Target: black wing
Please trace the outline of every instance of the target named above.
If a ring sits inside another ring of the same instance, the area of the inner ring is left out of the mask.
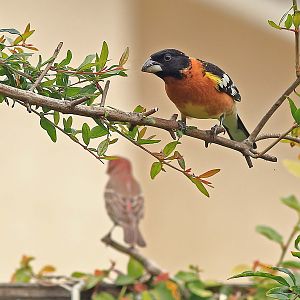
[[[241,101],[241,97],[238,89],[233,82],[229,76],[221,69],[217,66],[211,63],[201,60],[200,60],[202,64],[205,71],[205,75],[207,76],[215,82],[217,90],[224,92],[229,95],[236,101]]]

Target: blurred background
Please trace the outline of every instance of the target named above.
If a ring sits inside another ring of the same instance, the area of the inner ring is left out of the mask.
[[[113,78],[107,104],[130,112],[138,103],[149,108],[159,106],[158,116],[168,118],[177,110],[165,95],[163,82],[154,76],[140,72],[141,65],[153,52],[166,48],[177,48],[192,56],[215,63],[228,72],[238,86],[242,96],[238,109],[245,124],[251,131],[269,107],[294,79],[294,47],[292,34],[272,29],[267,23],[268,19],[278,20],[290,6],[289,1],[262,0],[243,1],[235,0],[152,0],[102,1],[57,0],[40,2],[15,0],[1,4],[1,28],[16,28],[22,31],[29,22],[36,31],[31,40],[40,49],[43,57],[50,57],[57,44],[61,41],[65,43],[58,60],[63,59],[68,48],[72,50],[75,64],[79,65],[87,54],[99,52],[103,39],[109,43],[111,60],[116,63],[126,46],[130,47],[128,78]],[[221,172],[213,178],[214,189],[210,189],[211,198],[206,198],[179,174],[169,170],[152,181],[148,175],[153,159],[124,141],[111,146],[109,154],[121,154],[132,159],[135,176],[141,181],[145,197],[146,215],[140,227],[149,245],[141,252],[171,273],[195,263],[203,270],[203,277],[224,280],[229,277],[234,266],[243,263],[251,263],[256,259],[269,263],[276,263],[280,252],[273,244],[255,233],[255,225],[260,224],[272,225],[287,237],[296,217],[280,203],[279,198],[299,191],[299,182],[282,167],[281,159],[294,158],[299,153],[283,143],[270,152],[280,158],[278,164],[255,160],[253,169],[249,169],[243,157],[237,153],[215,145],[206,149],[201,141],[184,138],[179,150],[184,154],[189,167],[200,173],[213,168],[221,168]],[[40,127],[38,119],[17,106],[13,109],[2,104],[0,110],[1,132],[0,163],[1,167],[0,188],[0,224],[2,240],[0,263],[0,281],[8,281],[22,254],[36,256],[36,267],[49,263],[55,265],[59,274],[69,274],[74,270],[89,271],[108,267],[110,258],[122,268],[128,262],[126,257],[102,245],[100,239],[112,227],[104,209],[103,191],[107,180],[106,168],[61,134],[55,145]],[[266,128],[265,132],[283,132],[292,122],[287,105],[281,108]],[[205,129],[215,125],[213,121],[190,120],[189,124]],[[157,130],[152,130],[167,143],[171,140],[169,136]],[[121,230],[116,230],[113,236],[122,242]],[[161,146],[152,145],[151,150],[159,152]]]

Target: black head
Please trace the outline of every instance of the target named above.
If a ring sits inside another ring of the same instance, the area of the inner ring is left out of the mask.
[[[153,73],[158,76],[162,78],[167,77],[174,77],[180,79],[183,77],[182,70],[190,66],[190,61],[189,57],[182,52],[175,49],[166,49],[155,53],[151,55],[149,59],[145,62],[142,68],[143,72]]]

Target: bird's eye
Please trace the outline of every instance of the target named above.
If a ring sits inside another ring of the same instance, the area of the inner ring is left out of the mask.
[[[164,59],[166,61],[170,61],[172,58],[173,57],[169,54],[165,54]]]

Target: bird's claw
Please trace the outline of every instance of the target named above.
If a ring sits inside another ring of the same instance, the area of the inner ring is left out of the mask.
[[[185,122],[181,120],[179,120],[177,121],[179,128],[179,130],[183,133],[185,134],[187,130],[187,126]]]
[[[215,125],[210,129],[210,133],[213,138],[215,138],[218,134],[222,133],[225,133],[226,132],[223,126],[219,125]]]
[[[217,135],[221,133],[225,133],[226,132],[223,126],[219,125],[215,125],[209,130],[208,131],[208,132],[211,136],[211,140],[214,140]],[[205,147],[207,148],[209,146],[210,142],[206,141],[205,142]]]

